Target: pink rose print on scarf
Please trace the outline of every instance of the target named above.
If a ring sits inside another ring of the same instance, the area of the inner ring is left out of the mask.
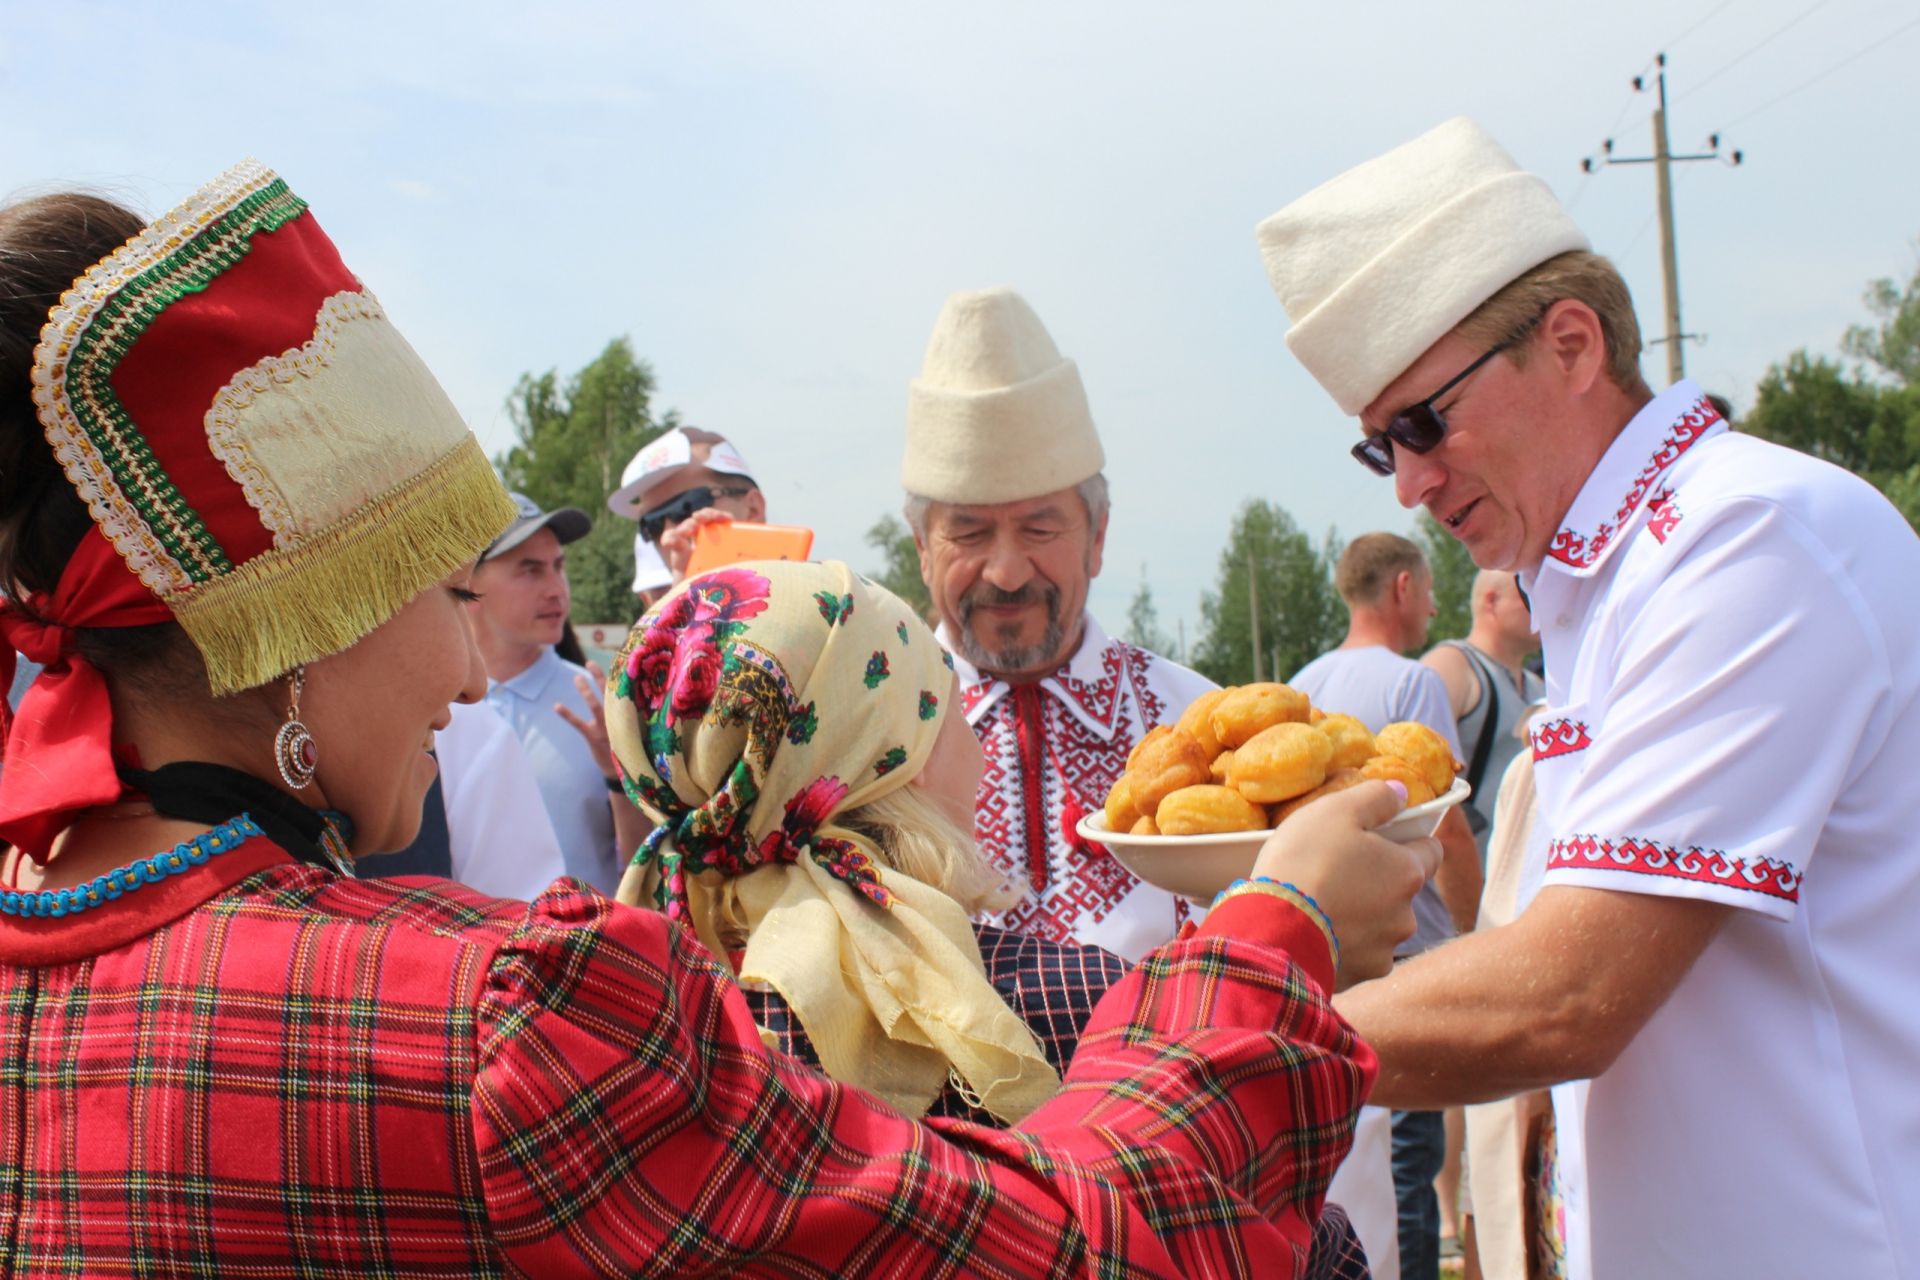
[[[806,847],[819,827],[850,790],[837,776],[815,779],[787,801],[781,825],[764,838],[759,850],[763,861],[793,862]]]
[[[770,584],[766,578],[749,570],[736,568],[715,571],[698,577],[655,618],[629,660],[628,674],[649,712],[669,701],[671,720],[696,719],[704,715],[718,691],[723,649],[731,638],[745,628],[745,622],[767,609]]]
[[[719,633],[718,639],[725,640],[741,628],[740,623],[765,611],[771,586],[766,578],[750,570],[732,568],[709,572],[694,580],[683,599],[693,601],[692,621],[696,624],[704,623]]]
[[[703,715],[712,702],[718,690],[721,660],[717,652],[709,647],[689,653],[673,679],[671,690],[673,715],[680,719],[693,719]]]

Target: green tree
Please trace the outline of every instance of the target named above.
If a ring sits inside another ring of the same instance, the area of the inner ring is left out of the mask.
[[[1155,654],[1177,659],[1174,640],[1161,627],[1150,584],[1146,579],[1146,567],[1142,565],[1140,582],[1129,604],[1127,615],[1128,622],[1124,637],[1130,643]]]
[[[598,357],[570,377],[562,379],[557,370],[522,375],[506,401],[517,442],[494,461],[507,485],[548,509],[573,505],[594,518],[593,532],[569,548],[569,577],[573,592],[573,618],[584,622],[628,621],[637,611],[632,591],[634,526],[606,511],[605,500],[617,485],[625,464],[642,445],[678,423],[672,412],[656,422],[652,414],[653,373],[649,364],[636,358],[626,337],[612,340]]]
[[[1262,678],[1284,680],[1316,656],[1336,646],[1344,636],[1347,614],[1332,585],[1330,569],[1339,547],[1332,534],[1319,550],[1281,507],[1256,498],[1245,503],[1235,517],[1219,563],[1218,585],[1201,597],[1201,636],[1193,652],[1192,666],[1220,684],[1244,683],[1254,678],[1249,577],[1257,588]]]
[[[1464,638],[1470,629],[1471,588],[1477,569],[1463,543],[1451,535],[1429,514],[1423,511],[1419,518],[1416,540],[1421,543],[1434,577],[1434,598],[1438,612],[1429,631],[1429,644],[1443,640]]]
[[[890,514],[881,517],[866,533],[865,538],[868,544],[881,553],[885,566],[872,578],[914,608],[919,616],[934,624],[931,596],[921,575],[917,548],[911,531],[901,519]]]
[[[1876,323],[1849,327],[1840,344],[1853,366],[1800,350],[1771,367],[1758,386],[1754,407],[1740,428],[1850,469],[1882,490],[1916,528],[1920,530],[1920,268],[1903,287],[1891,279],[1876,280],[1867,289],[1864,300]]]

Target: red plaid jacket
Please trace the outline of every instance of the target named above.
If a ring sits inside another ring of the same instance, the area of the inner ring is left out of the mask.
[[[1113,989],[1090,1022],[1062,1094],[1012,1132],[943,1119],[917,1124],[762,1047],[741,994],[687,932],[562,881],[531,904],[487,900],[440,881],[349,881],[298,863],[259,838],[202,867],[70,920],[0,918],[0,1276],[478,1276],[1232,1276],[1276,1273],[1275,1260],[1303,1257],[1312,1219],[1374,1071],[1373,1058],[1320,995],[1332,978],[1324,944],[1308,921],[1269,897],[1228,902],[1200,936],[1164,948]]]

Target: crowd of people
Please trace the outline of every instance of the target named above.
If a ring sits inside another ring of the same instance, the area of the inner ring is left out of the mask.
[[[249,162],[153,223],[96,196],[51,194],[0,208],[0,651],[34,672],[4,728],[0,832],[0,1274],[1437,1276],[1442,1238],[1469,1205],[1468,1264],[1487,1277],[1920,1276],[1920,1104],[1902,1084],[1920,1035],[1903,976],[1905,908],[1920,907],[1919,803],[1901,781],[1920,740],[1920,542],[1889,504],[1847,473],[1736,433],[1689,382],[1653,394],[1627,289],[1548,191],[1471,121],[1453,120],[1294,199],[1256,233],[1295,356],[1362,430],[1354,456],[1461,540],[1477,563],[1468,636],[1427,649],[1434,577],[1417,544],[1387,532],[1355,538],[1336,570],[1349,632],[1288,683],[1370,727],[1418,720],[1450,744],[1474,793],[1425,840],[1376,835],[1407,790],[1370,781],[1306,805],[1265,841],[1247,876],[1202,905],[1142,882],[1081,833],[1140,741],[1213,684],[1104,630],[1086,606],[1111,519],[1104,450],[1078,369],[1013,289],[953,294],[908,385],[900,477],[932,616],[836,562],[751,561],[690,573],[703,530],[771,515],[735,442],[681,426],[642,447],[606,504],[635,525],[637,624],[604,673],[572,644],[566,554],[592,517],[507,493],[438,385],[284,180]]]

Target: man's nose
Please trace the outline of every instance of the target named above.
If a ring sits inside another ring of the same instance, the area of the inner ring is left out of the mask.
[[[1014,592],[1024,587],[1034,574],[1031,559],[1017,548],[1010,539],[996,539],[989,550],[981,575],[989,584],[1004,592]]]
[[[1395,468],[1394,478],[1396,497],[1403,508],[1412,509],[1424,506],[1443,481],[1447,470],[1430,454],[1422,454],[1403,447],[1396,447],[1394,452]]]

